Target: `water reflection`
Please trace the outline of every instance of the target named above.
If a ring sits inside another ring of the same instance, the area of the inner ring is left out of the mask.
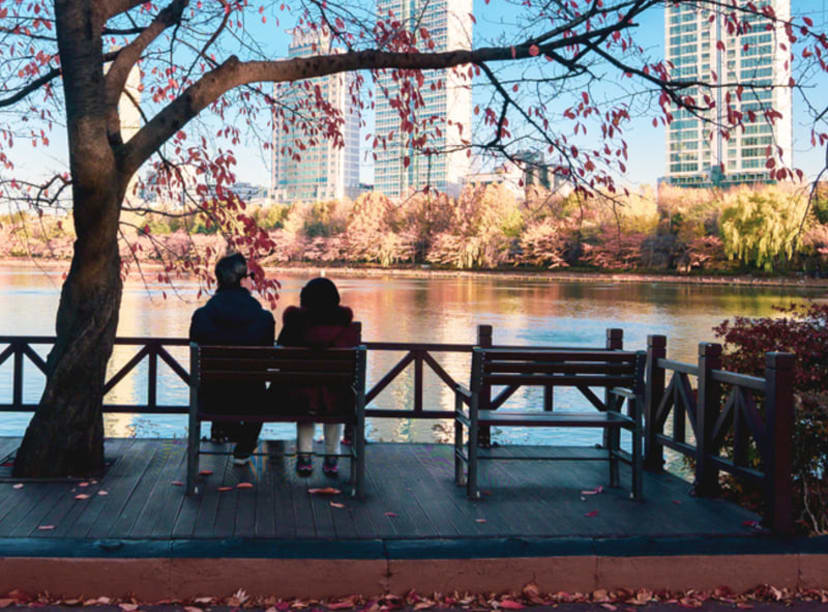
[[[694,361],[698,342],[713,340],[712,326],[733,315],[762,316],[773,314],[773,306],[825,292],[776,288],[647,283],[597,282],[589,283],[534,279],[520,280],[461,275],[455,277],[409,278],[389,274],[361,278],[329,270],[328,276],[339,285],[343,303],[353,308],[367,341],[450,343],[474,343],[477,324],[492,324],[495,343],[585,346],[603,346],[607,327],[623,328],[626,348],[645,348],[648,333],[668,336],[668,357],[682,361]],[[0,334],[52,335],[63,269],[51,268],[45,273],[29,265],[0,269]],[[198,288],[194,282],[180,282],[178,288],[179,298],[162,299],[163,286],[144,287],[138,280],[126,283],[117,335],[186,337],[192,310],[207,299],[196,300]],[[369,436],[376,440],[419,441],[450,441],[453,429],[451,421],[416,421],[401,419],[376,419],[369,423]],[[185,433],[185,417],[112,415],[106,418],[106,435],[181,436]],[[107,403],[143,403],[147,397],[147,361],[106,395]],[[395,409],[413,405],[413,370],[411,366],[372,403],[376,408]],[[511,440],[524,442],[548,440],[590,443],[601,437],[595,430],[544,432],[514,428],[507,433]],[[450,389],[426,366],[424,370],[424,409],[453,410],[454,398]],[[177,376],[159,359],[158,401],[162,404],[187,404],[187,388]],[[298,303],[300,287],[313,275],[285,271],[278,276],[284,287],[275,314],[279,326],[283,309]],[[404,356],[401,352],[375,351],[369,355],[368,385],[375,383]],[[468,379],[469,356],[444,352],[434,356],[451,377],[464,382]],[[0,435],[21,434],[30,415],[4,415],[0,420]],[[110,377],[136,353],[136,347],[117,346],[108,370]],[[541,402],[541,390],[523,389],[505,406],[520,407]],[[581,404],[575,392],[560,391],[555,395],[556,409],[566,410]],[[26,401],[36,401],[43,382],[26,369]],[[0,367],[0,397],[11,397],[10,362]],[[268,435],[291,436],[291,425],[267,426]],[[186,367],[188,357],[186,347],[169,349],[175,358]]]

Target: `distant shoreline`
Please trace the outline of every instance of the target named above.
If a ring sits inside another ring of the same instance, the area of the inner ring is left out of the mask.
[[[452,278],[463,277],[494,278],[510,280],[547,280],[569,282],[618,282],[641,283],[649,282],[662,283],[708,285],[729,285],[767,287],[779,287],[799,289],[824,289],[828,298],[828,279],[818,279],[794,277],[761,277],[746,275],[691,274],[687,275],[639,272],[620,272],[548,270],[514,270],[510,269],[488,270],[467,270],[437,269],[424,266],[406,266],[382,268],[373,266],[333,265],[312,265],[304,264],[265,266],[269,273],[287,272],[293,274],[307,273],[314,276],[325,274],[359,277],[378,277],[392,275],[405,278]],[[59,269],[66,271],[69,267],[69,261],[59,260],[36,260],[20,258],[0,258],[0,265],[7,267],[39,267],[52,270]],[[142,269],[154,272],[162,267],[158,264],[144,261]],[[129,276],[138,278],[138,274],[133,271]]]

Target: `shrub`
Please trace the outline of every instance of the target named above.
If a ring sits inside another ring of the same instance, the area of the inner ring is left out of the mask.
[[[765,364],[765,353],[769,351],[786,351],[795,354],[794,377],[795,418],[793,437],[793,473],[795,494],[794,509],[799,525],[816,533],[828,533],[828,305],[811,304],[806,306],[794,305],[779,310],[783,316],[754,319],[738,317],[731,323],[728,319],[713,329],[716,335],[724,339],[723,365],[724,369],[763,376]],[[748,494],[748,489],[738,488]]]

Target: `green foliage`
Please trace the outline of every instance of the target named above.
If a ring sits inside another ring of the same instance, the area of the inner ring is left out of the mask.
[[[724,199],[720,227],[725,250],[728,256],[739,260],[747,265],[771,272],[780,259],[790,260],[793,255],[795,241],[804,210],[804,199],[801,194],[787,193],[776,186],[753,190],[742,188],[728,194]]]

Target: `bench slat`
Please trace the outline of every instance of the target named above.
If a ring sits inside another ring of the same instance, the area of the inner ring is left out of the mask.
[[[325,372],[330,371],[341,372],[354,370],[354,360],[301,359],[303,360],[276,358],[248,359],[222,358],[206,358],[201,360],[200,367],[202,372],[225,370],[230,371],[265,371],[270,370],[293,371],[318,371]]]
[[[495,360],[484,362],[483,367],[485,373],[564,373],[579,374],[583,373],[620,374],[632,375],[634,371],[634,364],[616,364],[592,362],[586,363],[562,362],[545,362],[527,363]]]
[[[524,351],[509,350],[493,348],[481,349],[475,349],[482,353],[484,360],[518,360],[531,361],[548,360],[570,361],[625,362],[635,362],[636,353],[628,351],[581,351],[573,350],[569,351],[536,349]]]
[[[635,378],[631,376],[619,376],[613,375],[603,376],[598,374],[592,375],[583,375],[525,374],[487,374],[482,377],[483,385],[552,386],[622,387],[632,387]]]
[[[251,382],[255,381],[292,384],[304,386],[317,385],[338,385],[350,383],[353,379],[353,374],[336,372],[330,373],[266,371],[256,371],[252,372],[229,370],[216,370],[201,373],[201,382]]]
[[[353,360],[355,348],[330,348],[322,349],[286,347],[217,346],[211,345],[199,346],[200,359],[222,358],[264,359],[275,357],[282,359],[293,359],[297,360],[310,359],[339,360]]]
[[[634,424],[634,419],[616,412],[572,413],[509,412],[482,410],[479,413],[479,423],[494,426],[520,426],[539,427],[543,426],[590,427],[619,427],[630,426]]]

